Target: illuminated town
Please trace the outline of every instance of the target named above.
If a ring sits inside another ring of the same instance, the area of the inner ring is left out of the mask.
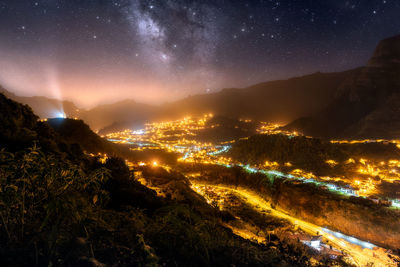
[[[257,172],[270,173],[284,177],[303,181],[307,183],[312,182],[337,192],[350,195],[364,197],[385,197],[379,194],[375,186],[381,183],[381,180],[392,183],[400,183],[400,161],[396,159],[392,159],[387,161],[374,161],[361,158],[357,159],[350,158],[344,162],[340,163],[349,166],[356,171],[359,176],[354,178],[344,177],[327,177],[329,176],[318,177],[311,173],[300,169],[294,168],[288,173],[279,172],[280,168],[279,163],[266,161],[264,165],[258,166],[251,166],[244,162],[234,162],[231,158],[224,156],[224,152],[228,152],[234,140],[228,140],[222,143],[215,144],[196,141],[196,132],[200,130],[204,130],[207,121],[212,118],[212,114],[208,114],[199,119],[187,117],[180,120],[156,123],[148,123],[144,129],[136,130],[126,130],[122,132],[112,133],[107,135],[107,139],[112,142],[133,145],[132,150],[163,149],[169,152],[174,152],[180,155],[179,161],[189,163],[218,164],[228,166],[238,165],[243,167],[250,172]],[[279,129],[280,125],[261,122],[261,126],[256,131],[262,134],[284,134],[288,136],[298,136],[298,133],[285,132]],[[361,141],[332,141],[332,143],[343,143],[354,144],[358,143],[385,142],[398,144],[400,141],[372,140],[365,140]],[[395,207],[400,207],[399,200],[393,199],[391,204]],[[326,163],[332,166],[340,164],[332,160],[328,160]],[[284,167],[292,167],[291,162],[285,162]],[[338,186],[339,182],[344,182],[349,187]],[[378,176],[380,179],[373,179]],[[216,127],[211,124],[211,128]]]
[[[328,190],[337,194],[372,199],[374,202],[400,209],[400,200],[386,197],[378,192],[377,186],[383,181],[396,184],[400,179],[398,171],[400,167],[400,161],[394,160],[376,162],[362,158],[356,159],[351,158],[341,163],[329,159],[326,163],[332,166],[340,164],[350,165],[360,174],[356,178],[338,177],[318,177],[312,173],[294,168],[288,173],[281,172],[278,162],[266,162],[261,166],[251,166],[244,162],[236,162],[223,154],[228,151],[235,140],[228,140],[222,143],[203,143],[196,141],[196,132],[206,129],[207,121],[213,118],[212,113],[199,118],[186,117],[181,120],[146,124],[145,129],[135,130],[126,130],[122,132],[108,134],[107,139],[113,142],[132,145],[132,150],[160,149],[179,154],[178,162],[191,164],[196,163],[221,165],[229,168],[233,166],[240,166],[249,173],[261,173],[304,183],[312,183],[324,190]],[[196,181],[196,174],[189,174],[193,190],[206,197],[210,204],[217,200],[221,209],[228,200],[224,199],[228,192],[240,195],[255,207],[268,209],[273,211],[274,216],[286,219],[295,225],[297,225],[311,237],[317,233],[323,234],[323,240],[328,240],[343,253],[350,256],[349,261],[362,265],[366,264],[373,259],[377,266],[386,265],[395,265],[383,249],[369,243],[305,222],[273,209],[261,198],[255,194],[245,189],[237,189],[221,186],[209,185]],[[264,123],[260,123],[260,127],[256,131],[263,134],[283,134],[289,136],[298,136],[299,134],[280,130],[280,125]],[[261,237],[243,230],[235,229],[241,236],[261,241]],[[159,167],[157,161],[132,163],[131,166],[148,166]],[[363,141],[340,141],[340,143],[389,142],[398,143],[398,141],[367,140]],[[318,245],[317,249],[328,254],[336,254],[335,250],[330,250]],[[156,187],[151,187],[142,177],[140,181],[156,191],[161,191]],[[292,167],[291,162],[285,162],[284,167]],[[163,168],[172,169],[169,165],[161,164]],[[379,175],[379,180],[373,179]],[[336,144],[339,141],[331,141]],[[216,127],[212,125],[208,127]]]

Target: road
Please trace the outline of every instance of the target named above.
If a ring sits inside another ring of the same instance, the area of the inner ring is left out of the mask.
[[[295,218],[284,212],[271,208],[270,204],[254,192],[243,188],[238,188],[236,189],[228,186],[207,184],[193,180],[191,180],[192,185],[194,188],[203,186],[207,186],[222,190],[233,192],[238,195],[242,196],[248,203],[261,212],[261,210],[269,210],[271,215],[288,220],[288,221],[297,226],[307,233],[314,235],[318,234],[321,235],[333,245],[343,251],[353,259],[355,264],[359,266],[365,266],[369,263],[373,263],[373,266],[398,266],[393,260],[388,257],[388,255],[383,248],[374,247],[373,249],[363,248],[357,245],[353,244],[342,238],[339,238],[330,233],[325,232],[323,228],[314,224]]]

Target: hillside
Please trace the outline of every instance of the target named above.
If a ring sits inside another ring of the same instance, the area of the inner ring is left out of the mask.
[[[158,108],[154,106],[138,103],[133,100],[124,100],[111,104],[107,104],[98,106],[92,109],[80,112],[79,117],[89,124],[91,128],[97,131],[105,127],[109,126],[111,130],[120,130],[128,128],[133,128],[139,126],[141,127],[145,122],[150,120],[156,117],[159,112]],[[113,123],[116,126],[112,127]]]
[[[209,112],[230,117],[241,117],[267,121],[286,122],[308,114],[312,114],[321,110],[329,104],[338,86],[349,76],[360,71],[357,69],[338,73],[319,73],[283,80],[267,82],[255,85],[247,88],[237,89],[225,89],[217,93],[193,96],[164,106],[168,113],[184,115],[185,114],[203,114]]]
[[[5,266],[145,266],[291,266],[311,266],[310,258],[315,256],[298,243],[290,243],[274,234],[269,234],[269,244],[260,244],[247,240],[233,234],[232,230],[224,226],[227,222],[235,224],[236,218],[228,212],[223,212],[207,204],[206,200],[190,189],[188,180],[180,173],[155,167],[142,167],[140,171],[143,178],[165,185],[168,197],[158,196],[155,192],[140,184],[121,158],[110,158],[104,163],[83,154],[79,144],[71,144],[76,141],[97,145],[103,142],[80,120],[51,120],[47,123],[40,121],[28,106],[19,104],[0,94],[0,147],[0,193],[2,222],[0,226],[0,265]],[[274,219],[270,219],[272,227],[277,227]],[[317,258],[328,264],[330,259]],[[281,223],[279,227],[288,227]],[[76,140],[81,135],[83,140]]]
[[[290,79],[262,83],[245,88],[225,89],[216,93],[191,96],[183,99],[156,107],[141,105],[131,101],[124,101],[110,105],[107,105],[90,110],[81,115],[94,129],[103,128],[100,132],[104,134],[114,131],[118,131],[139,126],[146,120],[175,119],[189,115],[196,116],[211,113],[233,118],[250,118],[258,120],[281,122],[287,122],[302,116],[310,115],[321,110],[330,103],[339,84],[352,75],[359,72],[358,69],[337,73],[318,73]],[[107,121],[108,125],[103,124]]]
[[[342,137],[365,138],[398,138],[399,134],[400,119],[399,115],[400,81],[400,35],[383,40],[379,43],[373,55],[366,66],[359,72],[354,74],[342,83],[336,91],[334,101],[325,109],[321,113],[316,113],[310,117],[305,117],[298,119],[286,126],[286,129],[297,130],[307,135],[329,138],[333,137],[338,138]]]
[[[110,153],[112,150],[113,144],[95,134],[82,120],[67,119],[59,118],[52,119],[48,119],[47,122],[66,142],[80,144],[83,149],[90,152],[94,153],[105,152]]]
[[[78,110],[71,102],[64,102],[60,104],[57,100],[40,97],[18,97],[9,93],[10,97],[22,103],[31,105],[34,111],[38,113],[40,117],[56,117],[54,113],[55,107],[64,106],[64,111],[68,117],[78,117],[88,123],[93,130],[98,131],[102,134],[123,130],[129,128],[141,127],[146,122],[151,120],[172,119],[180,118],[189,115],[202,115],[206,113],[211,113],[234,118],[249,118],[268,121],[287,122],[303,116],[308,116],[323,109],[330,103],[338,86],[351,75],[358,73],[359,69],[337,73],[317,73],[285,80],[267,82],[240,89],[225,89],[216,93],[192,96],[184,99],[159,106],[154,106],[138,103],[133,100],[125,100],[110,104],[104,104],[88,110]]]
[[[266,121],[287,122],[299,117],[310,115],[321,110],[329,104],[339,84],[352,74],[358,73],[359,69],[337,73],[317,73],[300,77],[284,80],[261,83],[247,88],[235,89],[225,89],[216,93],[192,96],[184,99],[162,105],[158,107],[140,104],[131,100],[127,100],[107,105],[103,105],[87,111],[81,112],[80,117],[86,121],[93,129],[98,130],[103,134],[141,126],[145,122],[149,120],[174,119],[189,115],[198,116],[207,113],[212,113],[233,118],[249,118]]]
[[[59,117],[64,112],[69,117],[78,117],[79,111],[75,104],[70,101],[60,101],[56,99],[49,98],[41,96],[37,96],[29,97],[18,96],[8,91],[0,86],[0,92],[9,98],[17,102],[25,104],[30,106],[35,113],[41,118],[52,118]]]

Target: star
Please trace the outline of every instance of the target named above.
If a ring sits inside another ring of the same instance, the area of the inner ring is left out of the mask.
[[[245,79],[251,74],[256,78],[250,82],[258,82],[263,79],[288,78],[299,73],[300,68],[304,74],[318,69],[322,71],[345,70],[361,64],[369,57],[368,52],[381,38],[398,34],[400,23],[396,18],[400,11],[400,1],[379,0],[375,1],[348,0],[314,1],[248,0],[238,1],[134,0],[84,1],[32,0],[0,1],[0,55],[6,54],[14,46],[30,55],[44,54],[48,56],[47,50],[53,49],[57,52],[52,60],[63,69],[73,64],[84,54],[88,65],[101,70],[100,63],[111,62],[110,68],[121,74],[121,82],[133,72],[138,73],[137,86],[156,88],[171,88],[190,93],[204,92],[205,88],[218,88],[247,84]],[[268,75],[261,75],[265,66],[269,70]],[[0,69],[7,69],[6,63],[0,62]],[[324,63],[316,55],[326,57]],[[66,42],[67,37],[77,41]],[[216,83],[207,86],[204,81]],[[167,83],[167,79],[180,81]],[[40,69],[53,68],[45,66]],[[149,72],[153,75],[150,81]],[[128,82],[121,87],[129,86]]]

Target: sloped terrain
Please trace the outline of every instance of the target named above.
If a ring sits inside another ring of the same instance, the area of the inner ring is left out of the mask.
[[[400,78],[400,35],[380,41],[373,55],[366,66],[360,72],[355,74],[342,83],[337,90],[335,96],[334,102],[321,112],[309,117],[297,119],[284,128],[291,130],[297,130],[307,135],[329,138],[351,137],[364,138],[370,137],[391,138],[397,138],[399,131],[399,116],[397,112],[399,108]]]

